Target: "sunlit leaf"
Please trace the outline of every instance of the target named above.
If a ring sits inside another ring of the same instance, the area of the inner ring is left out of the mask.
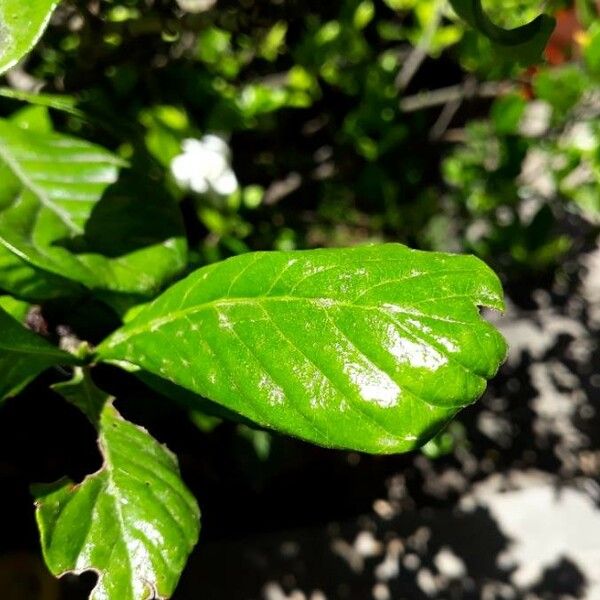
[[[13,295],[34,302],[47,300],[66,295],[77,295],[82,289],[73,282],[48,272],[37,269],[0,244],[0,289]]]
[[[2,309],[20,323],[24,323],[31,306],[29,303],[17,299],[9,295],[0,295],[0,309]]]
[[[474,257],[413,251],[403,246],[390,244],[363,248],[247,254],[201,269],[171,288],[97,349],[101,359],[127,361],[210,399],[262,425],[327,446],[351,448],[372,452],[396,452],[410,450],[427,440],[461,408],[479,397],[505,357],[506,345],[500,334],[480,316],[477,305],[500,309],[504,306],[500,281],[488,267]]]
[[[200,517],[196,502],[181,480],[176,458],[143,429],[123,419],[115,409],[110,398],[95,387],[88,376],[78,372],[72,381],[54,388],[87,414],[98,429],[98,443],[104,459],[103,467],[78,485],[65,480],[49,486],[36,486],[33,491],[36,498],[36,515],[45,560],[51,572],[58,576],[68,572],[80,573],[90,570],[98,573],[98,582],[90,596],[90,600],[146,600],[171,597],[187,559],[198,538]]]
[[[43,33],[59,0],[28,0],[24,2],[20,0],[1,0],[0,5],[0,74],[13,66],[26,54],[31,50]]]

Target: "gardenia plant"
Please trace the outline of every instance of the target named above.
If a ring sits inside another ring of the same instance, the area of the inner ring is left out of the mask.
[[[65,480],[33,489],[45,563],[55,575],[96,571],[99,580],[90,597],[94,600],[133,600],[170,597],[200,532],[200,512],[181,478],[176,458],[144,429],[121,418],[110,395],[97,388],[91,375],[95,366],[104,362],[119,366],[154,387],[191,394],[200,404],[209,401],[224,414],[238,415],[260,426],[328,447],[383,454],[411,451],[426,442],[464,407],[477,399],[506,356],[506,344],[497,330],[480,315],[479,308],[504,309],[500,280],[483,262],[471,256],[421,252],[398,244],[310,251],[249,253],[203,267],[169,286],[187,266],[187,246],[179,205],[159,196],[144,182],[127,183],[127,162],[99,146],[52,131],[48,123],[23,124],[22,118],[0,119],[0,287],[16,297],[34,300],[89,294],[123,315],[123,325],[95,348],[84,341],[65,352],[21,325],[14,315],[0,308],[0,399],[15,395],[49,366],[70,368],[71,378],[53,388],[82,411],[96,429],[104,464],[80,484]],[[238,186],[225,141],[209,134],[199,140],[186,140],[170,168],[180,185],[197,193],[232,194]],[[55,0],[0,0],[2,31],[0,69],[7,70],[37,41],[56,4]],[[490,23],[476,0],[453,0],[457,12],[496,42],[527,58],[541,50],[553,23],[546,16],[509,33]],[[53,97],[30,96],[31,102],[78,111]]]

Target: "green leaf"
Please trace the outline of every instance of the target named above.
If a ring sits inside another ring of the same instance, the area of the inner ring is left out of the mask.
[[[88,371],[83,368],[77,368],[74,373],[72,379],[68,381],[52,385],[51,388],[62,396],[69,402],[83,412],[94,426],[98,426],[100,422],[102,412],[105,406],[110,400],[109,396],[95,385]]]
[[[51,572],[57,576],[70,572],[79,573],[90,570],[98,573],[98,582],[90,596],[90,600],[138,600],[168,598],[173,593],[191,550],[198,541],[200,514],[195,500],[182,482],[176,458],[143,429],[123,419],[112,405],[112,399],[94,387],[88,375],[78,373],[73,381],[56,388],[70,401],[82,408],[97,424],[100,449],[104,459],[103,467],[78,485],[66,480],[50,486],[36,486],[33,490],[36,500],[36,515],[45,560]]]
[[[555,19],[547,15],[540,15],[527,24],[511,29],[505,29],[493,23],[483,10],[481,0],[450,0],[450,4],[458,15],[470,25],[500,47],[503,54],[512,59],[526,64],[537,62],[540,58],[556,23]]]
[[[41,106],[27,105],[11,114],[10,119],[11,123],[15,124],[24,129],[29,129],[38,132],[45,133],[49,133],[53,131],[53,125],[48,108]]]
[[[32,49],[43,33],[59,0],[28,0],[24,2],[20,0],[1,0],[0,5],[0,73],[4,72],[13,66],[26,54]]]
[[[128,370],[132,373],[144,384],[149,388],[169,400],[184,408],[194,411],[200,411],[204,414],[221,420],[226,419],[239,422],[244,424],[251,425],[251,421],[245,419],[237,413],[227,409],[221,405],[212,402],[201,396],[187,389],[177,385],[168,380],[139,369],[139,367],[132,365]]]
[[[26,318],[31,306],[29,303],[17,299],[9,295],[0,295],[0,309],[3,310],[16,320],[21,323],[25,322]]]
[[[35,268],[4,247],[0,241],[0,289],[17,297],[34,302],[40,302],[63,296],[78,295],[83,289],[78,284],[53,274]]]
[[[56,243],[84,233],[84,225],[107,187],[116,181],[121,161],[103,149],[69,137],[30,131],[5,121],[0,121],[0,170],[2,185],[0,189],[0,241],[15,254],[35,266],[59,274],[64,274],[91,287],[96,283],[97,276],[88,265],[82,263],[62,245]]]
[[[0,243],[22,262],[38,270],[78,282],[91,289],[127,294],[151,295],[185,266],[187,249],[180,214],[174,201],[159,194],[150,183],[130,182],[131,176],[115,184],[122,161],[98,146],[63,135],[26,130],[9,122],[0,120]],[[0,270],[0,288],[4,285]]]
[[[593,85],[586,73],[576,64],[567,64],[560,67],[547,68],[538,72],[533,80],[533,91],[537,99],[547,101],[552,107],[558,119],[564,120],[566,114],[573,109],[583,96]]]
[[[203,268],[167,291],[97,348],[100,359],[128,361],[244,415],[257,423],[322,445],[382,453],[407,451],[425,442],[462,407],[478,399],[505,356],[507,346],[499,333],[479,315],[477,305],[503,309],[502,287],[494,273],[475,257],[415,251],[396,244],[356,248],[246,254]]]
[[[85,116],[83,112],[77,108],[77,103],[76,99],[70,96],[64,95],[37,93],[28,92],[6,87],[0,87],[0,97],[2,97],[27,103],[27,104],[39,107],[49,108],[79,117],[84,118]]]
[[[58,349],[42,338],[25,328],[0,307],[0,400],[16,395],[32,380],[43,371],[52,366],[75,364],[79,362],[77,358]]]

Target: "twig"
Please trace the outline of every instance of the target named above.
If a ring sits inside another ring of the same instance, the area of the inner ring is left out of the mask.
[[[267,189],[265,193],[263,203],[268,206],[271,206],[276,204],[287,196],[299,189],[302,184],[302,176],[296,172],[292,172],[283,179],[273,182]]]
[[[462,101],[461,99],[454,99],[445,104],[438,118],[429,133],[429,139],[432,141],[436,141],[442,138],[444,134],[450,125],[454,117],[460,108]]]
[[[463,84],[463,97],[450,100],[445,105],[429,133],[429,140],[436,141],[441,139],[448,128],[459,109],[462,103],[464,98],[472,98],[477,86],[477,83],[474,77],[468,77]]]
[[[397,76],[395,82],[396,88],[401,91],[407,88],[414,76],[418,71],[430,50],[433,39],[442,19],[442,2],[437,0],[433,15],[416,47],[412,50]]]
[[[450,86],[431,91],[421,92],[417,94],[403,98],[399,101],[400,110],[407,113],[414,112],[446,104],[453,101],[459,101],[468,100],[472,98],[493,98],[499,96],[515,89],[516,87],[514,83],[506,81],[507,82],[486,82],[479,84],[467,86],[466,83]]]

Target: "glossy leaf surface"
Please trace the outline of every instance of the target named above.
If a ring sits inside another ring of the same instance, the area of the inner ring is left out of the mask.
[[[555,19],[547,15],[540,15],[527,24],[511,29],[505,29],[492,22],[483,9],[481,0],[450,0],[450,3],[458,15],[474,28],[487,37],[501,48],[506,53],[510,54],[510,59],[525,63],[532,63],[540,60],[543,51],[555,26]]]
[[[0,400],[15,395],[27,385],[31,380],[51,366],[75,364],[78,360],[73,356],[60,350],[41,337],[28,330],[0,307]]]
[[[58,576],[68,572],[79,573],[90,570],[98,572],[98,582],[90,596],[90,600],[140,600],[171,597],[187,559],[198,538],[200,514],[196,502],[181,480],[176,458],[143,429],[123,419],[106,396],[102,406],[102,393],[80,374],[71,382],[55,388],[85,412],[97,425],[99,436],[99,446],[104,459],[103,467],[78,485],[64,480],[51,486],[37,486],[34,490],[37,508],[36,514],[45,560],[52,573]]]
[[[126,179],[115,185],[122,162],[102,148],[67,136],[28,130],[6,121],[0,121],[0,243],[18,259],[36,270],[78,282],[89,288],[129,294],[151,294],[184,266],[187,250],[179,213],[174,203],[139,184],[134,187]],[[6,276],[13,285],[12,275],[4,275],[0,269],[0,287],[10,287],[1,280]]]
[[[419,446],[463,407],[478,398],[504,358],[507,346],[499,333],[480,317],[477,305],[503,309],[502,287],[494,273],[475,257],[413,251],[399,244],[356,248],[247,254],[201,269],[167,291],[101,345],[98,351],[102,359],[124,360],[200,394],[260,424],[326,446],[350,448],[372,452],[400,452]]]
[[[25,54],[31,50],[41,36],[49,21],[53,11],[58,4],[58,0],[28,0],[24,2],[20,0],[0,0],[0,74],[16,64]]]

